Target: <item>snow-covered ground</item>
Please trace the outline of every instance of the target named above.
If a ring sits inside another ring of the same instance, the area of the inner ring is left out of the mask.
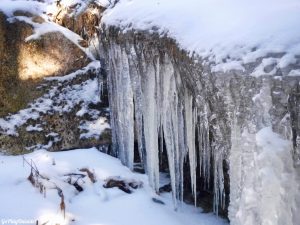
[[[199,209],[184,204],[177,212],[173,210],[171,195],[167,194],[159,196],[156,195],[149,186],[146,175],[133,173],[127,168],[121,164],[119,160],[100,152],[94,148],[89,149],[80,149],[72,151],[53,153],[42,150],[31,153],[24,156],[28,163],[33,162],[41,175],[49,180],[40,178],[39,180],[46,189],[45,194],[41,194],[39,189],[33,186],[27,178],[30,174],[31,170],[29,165],[23,160],[22,156],[0,156],[0,219],[2,223],[13,224],[13,222],[18,222],[25,225],[24,221],[32,224],[36,224],[36,220],[41,224],[53,225],[57,224],[92,225],[185,225],[216,225],[227,224],[225,221],[211,214],[202,214]],[[140,189],[133,189],[132,193],[128,194],[117,188],[107,189],[103,187],[106,178],[117,176],[127,180],[133,180],[144,183]],[[93,183],[88,176],[79,179],[75,175],[71,176],[66,175],[72,173],[85,174],[79,170],[83,168],[88,168],[95,176],[97,182]],[[61,199],[58,194],[59,189],[63,191],[66,212],[65,219],[60,209],[60,205]],[[78,192],[73,185],[67,182],[73,183],[78,179],[78,184],[83,188],[83,192]],[[152,198],[158,199],[166,204],[155,203]]]
[[[253,70],[252,75],[257,76],[261,75],[265,67],[275,64],[275,69],[268,73],[273,76],[278,69],[286,68],[289,65],[294,64],[299,60],[300,50],[300,31],[299,27],[300,15],[300,0],[294,0],[187,0],[183,1],[179,0],[172,1],[166,0],[120,0],[115,7],[108,9],[105,13],[102,20],[105,24],[119,27],[125,32],[132,29],[143,30],[147,30],[169,36],[177,41],[180,47],[198,55],[203,58],[204,62],[212,64],[211,69],[214,71],[245,70],[244,64],[252,63],[262,57],[267,57],[257,68]],[[290,75],[294,76],[300,74],[300,70],[291,70]]]

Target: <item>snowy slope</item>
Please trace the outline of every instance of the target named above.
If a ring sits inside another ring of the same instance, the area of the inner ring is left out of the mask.
[[[0,217],[2,221],[6,221],[10,219],[15,220],[34,221],[38,220],[40,225],[48,221],[47,225],[53,225],[58,223],[62,225],[68,224],[81,225],[166,225],[216,225],[227,224],[224,220],[218,218],[211,214],[201,214],[198,209],[185,205],[177,213],[173,209],[171,195],[156,196],[149,186],[146,175],[136,174],[132,173],[129,169],[122,165],[119,160],[102,153],[93,148],[65,152],[53,153],[41,150],[24,156],[28,162],[33,161],[41,174],[46,177],[50,178],[49,182],[41,180],[46,188],[46,196],[44,197],[27,179],[30,173],[30,168],[27,164],[23,162],[22,156],[0,156],[0,197],[1,201],[0,210]],[[104,180],[113,176],[119,176],[124,179],[128,179],[138,181],[143,183],[143,187],[139,189],[133,190],[133,194],[128,194],[116,188],[108,189],[103,188]],[[80,193],[71,185],[67,182],[69,173],[80,173],[80,168],[87,168],[94,173],[97,181],[93,184],[87,176],[77,182],[85,189]],[[62,190],[65,197],[66,213],[66,218],[64,219],[59,207],[60,201],[55,184]],[[164,205],[153,202],[153,196],[166,204]]]
[[[203,58],[204,62],[211,64],[213,71],[245,70],[244,65],[253,62],[262,57],[268,58],[258,66],[257,66],[252,75],[257,76],[261,75],[264,67],[275,64],[277,69],[281,69],[293,64],[298,63],[300,52],[300,31],[299,27],[300,15],[300,0],[225,0],[189,0],[183,1],[177,0],[173,1],[165,0],[121,0],[116,6],[107,10],[103,18],[103,23],[120,27],[124,29],[124,31],[132,29],[155,31],[163,35],[166,34],[170,37],[175,39],[179,43],[180,47],[187,50],[191,53],[195,52]],[[300,74],[300,70],[296,69],[288,74],[294,76]],[[272,70],[269,74],[273,75],[277,72]]]

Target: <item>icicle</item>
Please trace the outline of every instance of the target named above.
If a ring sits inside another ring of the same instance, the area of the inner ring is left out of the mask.
[[[177,105],[178,113],[178,128],[177,126],[178,144],[177,152],[178,160],[178,168],[176,173],[178,174],[178,198],[180,201],[180,203],[183,202],[183,193],[184,181],[183,176],[184,172],[183,171],[184,161],[188,152],[187,151],[187,150],[185,142],[185,135],[184,137],[185,132],[185,128],[183,108],[180,103]]]
[[[138,147],[139,155],[141,159],[141,162],[144,167],[144,168],[147,173],[147,166],[146,153],[145,140],[144,131],[143,124],[144,126],[143,119],[143,105],[145,104],[143,101],[143,96],[141,83],[142,83],[138,64],[139,60],[135,50],[133,47],[130,50],[130,54],[128,54],[128,59],[130,67],[130,75],[131,77],[134,94],[135,112],[135,129],[136,137],[135,137],[138,143]]]
[[[102,102],[103,93],[104,92],[103,88],[104,90],[103,85],[103,81],[101,81],[103,80],[99,81],[99,87],[100,99]]]
[[[191,185],[192,193],[194,197],[194,203],[196,207],[196,203],[196,176],[197,158],[195,150],[195,112],[193,109],[193,100],[192,96],[188,94],[186,89],[185,93],[185,97],[184,101],[185,105],[185,121],[186,139],[187,149],[189,156],[190,173],[191,181]]]
[[[111,54],[110,63],[111,73],[109,79],[110,85],[109,92],[110,96],[111,118],[111,122],[113,133],[113,142],[114,148],[122,162],[126,165],[131,169],[133,169],[134,150],[134,118],[133,95],[129,70],[128,60],[126,52],[119,46],[113,45],[111,50]]]
[[[210,176],[211,156],[211,152],[209,140],[209,131],[207,115],[208,114],[206,105],[203,105],[203,109],[201,110],[201,114],[199,115],[198,134],[199,157],[199,162],[200,174],[204,179],[205,185],[207,189],[209,189],[210,181]]]
[[[241,140],[241,129],[238,128],[236,114],[234,111],[231,134],[231,147],[229,161],[230,159],[230,193],[231,191],[230,198],[229,215],[228,214],[229,218],[235,218],[237,213],[239,209],[239,203],[241,196],[241,192],[242,170],[242,153],[241,149],[242,145]]]
[[[135,48],[124,49],[117,45],[112,45],[110,52],[110,66],[109,87],[112,131],[114,150],[123,163],[132,169],[134,156],[134,141],[137,140],[140,156],[145,169],[149,177],[149,182],[157,193],[159,189],[159,150],[166,148],[168,160],[174,205],[176,209],[183,199],[184,173],[183,168],[186,155],[189,155],[191,187],[196,206],[197,190],[197,165],[199,161],[200,175],[204,178],[205,186],[209,188],[211,173],[211,163],[214,162],[215,212],[219,203],[223,204],[223,169],[222,165],[223,159],[222,148],[211,148],[209,131],[207,105],[203,104],[199,109],[193,105],[194,98],[183,85],[180,75],[175,70],[170,58],[166,55],[162,56],[152,55],[145,55],[142,51],[138,56]],[[198,162],[195,146],[196,127],[198,132],[199,158]]]
[[[205,188],[211,190],[213,187],[214,197],[213,208],[216,215],[225,205],[223,163],[227,156],[231,143],[231,149],[229,161],[230,171],[230,201],[229,216],[232,224],[261,224],[272,220],[277,214],[280,221],[291,221],[286,224],[293,224],[291,213],[295,191],[297,184],[293,182],[293,169],[289,143],[283,140],[279,147],[278,151],[272,151],[278,147],[271,141],[279,139],[271,129],[272,121],[270,113],[274,108],[273,99],[271,94],[273,81],[262,77],[262,85],[254,85],[253,89],[261,88],[260,92],[254,99],[254,108],[245,97],[239,94],[232,96],[236,99],[230,99],[233,94],[231,88],[225,88],[218,82],[203,75],[201,83],[208,86],[201,89],[198,102],[181,79],[188,78],[181,73],[183,68],[175,64],[169,56],[156,49],[152,51],[143,42],[134,45],[126,43],[122,46],[111,43],[109,47],[109,100],[110,104],[113,148],[115,153],[123,163],[132,169],[134,154],[134,141],[138,142],[139,153],[151,185],[157,192],[159,188],[159,151],[166,149],[168,160],[174,206],[178,207],[183,198],[184,173],[183,169],[184,161],[188,153],[189,159],[191,186],[196,206],[197,188],[197,173],[203,178]],[[264,189],[270,186],[269,178],[262,169],[271,169],[280,181],[272,197],[276,196],[278,200],[275,205],[268,204],[268,194],[272,188]],[[266,126],[270,127],[267,137],[273,149],[268,149],[264,140],[258,145],[257,140],[263,133],[258,134],[256,129],[261,129]],[[235,105],[243,109],[240,113],[242,122],[238,125],[234,114],[234,125],[230,127],[227,123]],[[294,144],[299,155],[300,138],[298,134]],[[290,137],[290,130],[283,130],[284,138]],[[283,205],[286,209],[276,214],[276,209]],[[272,156],[278,164],[273,165],[269,160]],[[199,92],[197,81],[192,91]],[[286,127],[289,121],[287,117],[282,126]],[[214,104],[220,101],[221,106],[217,108]],[[277,170],[281,168],[286,170],[278,174]],[[215,95],[209,96],[214,90],[218,90]],[[227,135],[228,131],[231,131],[231,140]],[[247,84],[252,81],[251,77],[244,89],[248,90]],[[197,140],[198,149],[195,149],[195,140]],[[286,182],[287,174],[291,179]],[[190,83],[193,78],[185,80]],[[235,87],[234,82],[228,86]],[[280,190],[289,190],[284,193]],[[280,174],[285,174],[281,179]],[[199,165],[199,171],[196,170]],[[223,92],[224,96],[220,97]]]
[[[224,184],[223,165],[223,158],[222,153],[223,153],[222,149],[220,149],[213,147],[214,163],[214,195],[213,210],[218,216],[219,210],[219,206],[221,206],[221,208],[224,208],[225,197],[224,192]]]
[[[182,184],[183,180],[183,162],[184,158],[183,155],[184,149],[180,149],[179,142],[184,137],[183,132],[183,122],[181,107],[178,106],[178,97],[173,67],[170,61],[165,56],[164,62],[164,66],[161,70],[161,74],[163,74],[161,81],[162,92],[161,95],[162,103],[163,107],[161,109],[161,123],[162,123],[165,142],[168,158],[171,181],[173,199],[175,210],[178,206],[178,201],[176,200],[181,200],[183,195],[183,188]],[[181,132],[179,131],[179,127],[181,127]],[[181,142],[182,145],[185,142]],[[181,120],[181,123],[178,122]]]
[[[157,104],[157,93],[156,91],[157,87],[156,82],[156,78],[159,78],[159,73],[157,73],[155,66],[152,64],[148,64],[146,68],[145,67],[147,76],[144,78],[143,85],[143,95],[145,103],[143,107],[143,118],[144,128],[145,142],[147,158],[147,170],[151,186],[158,192],[159,188],[159,160],[158,158],[159,154],[158,149],[159,151],[158,140],[158,131],[159,127],[158,123],[159,119],[158,116],[159,116]]]
[[[100,101],[102,101],[102,99],[104,91],[103,76],[102,72],[101,74],[101,69],[99,69],[95,70],[97,71],[97,75],[98,89],[98,93],[100,94],[99,99],[100,97]],[[102,65],[99,61],[100,67],[101,68],[102,66]]]

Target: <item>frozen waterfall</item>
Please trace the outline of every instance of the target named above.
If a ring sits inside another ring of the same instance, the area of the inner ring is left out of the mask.
[[[300,110],[299,79],[294,77],[276,78],[269,76],[255,77],[237,74],[213,74],[197,59],[178,49],[172,41],[153,35],[137,34],[121,34],[114,30],[109,30],[106,35],[110,38],[103,38],[103,48],[107,58],[106,68],[108,72],[113,146],[113,152],[124,164],[133,169],[137,152],[153,189],[159,194],[160,163],[162,152],[167,153],[168,170],[170,175],[174,205],[177,209],[185,197],[186,192],[193,193],[195,206],[201,205],[201,191],[211,191],[213,198],[212,210],[217,214],[228,214],[231,224],[238,225],[260,224],[265,225],[296,225],[300,218],[297,212],[300,208],[300,170],[298,165],[300,132]]]
[[[159,192],[159,151],[167,151],[168,161],[175,209],[183,199],[184,161],[189,159],[191,187],[196,203],[197,181],[197,168],[204,179],[207,187],[211,186],[211,163],[213,163],[214,171],[214,211],[218,212],[218,204],[225,206],[224,180],[223,171],[224,149],[215,143],[210,143],[209,136],[207,105],[198,105],[192,93],[187,89],[182,89],[182,81],[180,76],[167,54],[161,56],[157,55],[151,63],[147,63],[144,55],[137,55],[133,46],[130,50],[130,55],[118,45],[112,45],[110,51],[110,69],[111,75],[109,76],[110,94],[111,119],[113,134],[113,143],[116,154],[129,168],[133,168],[134,158],[134,142],[137,141],[141,159],[149,176],[149,180],[155,191]],[[216,130],[220,129],[216,126]]]

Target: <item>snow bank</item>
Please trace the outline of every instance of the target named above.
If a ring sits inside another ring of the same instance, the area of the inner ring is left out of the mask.
[[[105,13],[102,20],[105,24],[121,27],[124,31],[132,29],[156,31],[162,35],[166,34],[170,37],[175,39],[179,43],[180,47],[187,50],[191,53],[195,52],[204,59],[204,63],[211,64],[211,67],[214,72],[236,70],[245,70],[243,65],[249,63],[254,62],[261,57],[265,57],[269,58],[270,54],[281,53],[277,57],[276,68],[281,69],[295,63],[299,59],[300,51],[300,31],[299,27],[300,15],[300,1],[296,0],[253,0],[249,1],[231,0],[188,0],[184,1],[176,0],[171,2],[167,0],[122,0],[113,8],[109,8]],[[253,75],[257,76],[258,72],[259,67]],[[291,75],[295,76],[295,72],[300,72],[295,70]],[[274,71],[269,75],[275,75]]]
[[[0,156],[0,197],[1,201],[0,212],[0,218],[4,220],[14,219],[13,220],[21,219],[29,221],[34,221],[38,220],[40,224],[46,223],[50,225],[58,224],[63,225],[71,224],[78,225],[93,225],[97,224],[118,225],[215,225],[227,224],[222,219],[218,218],[211,214],[202,214],[197,210],[190,206],[184,205],[180,212],[173,211],[171,197],[169,194],[161,196],[154,194],[148,183],[146,175],[132,173],[129,169],[121,164],[119,160],[102,153],[93,148],[91,149],[83,149],[72,151],[53,153],[41,150],[24,156],[27,161],[33,160],[41,175],[50,178],[50,182],[44,182],[46,189],[46,196],[44,197],[27,179],[30,173],[30,168],[27,164],[23,162],[22,156]],[[102,187],[106,179],[113,176],[119,176],[125,179],[134,180],[143,182],[143,187],[139,189],[134,190],[132,194],[128,194],[116,188],[106,189]],[[87,176],[83,179],[79,179],[78,183],[82,186],[83,192],[78,192],[73,186],[68,183],[66,174],[73,173],[80,173],[80,168],[87,168],[95,174],[96,179],[96,183],[91,182]],[[60,210],[60,200],[55,185],[61,189],[65,197],[66,211],[66,217],[65,220]],[[152,197],[157,198],[165,203],[164,205],[153,202]]]

